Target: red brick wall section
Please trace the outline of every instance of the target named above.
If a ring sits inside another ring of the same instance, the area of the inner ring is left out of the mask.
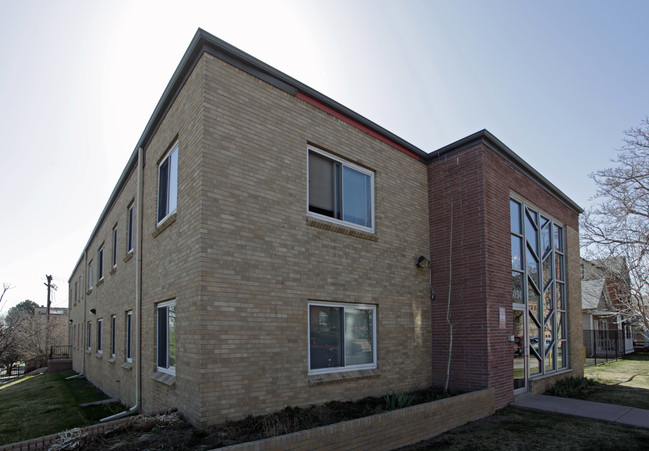
[[[452,201],[453,237],[452,244],[451,321],[453,325],[453,348],[450,376],[450,387],[461,389],[495,388],[495,408],[501,408],[513,400],[513,377],[511,344],[508,340],[512,328],[511,267],[509,224],[509,199],[513,195],[533,205],[571,228],[578,230],[578,215],[503,157],[480,143],[473,147],[433,163],[429,167],[429,183],[432,278],[437,297],[432,303],[433,351],[433,376],[435,385],[443,385],[446,375],[449,334],[446,316],[448,290],[451,213]],[[500,327],[500,308],[506,312],[506,327]]]
[[[432,285],[437,297],[432,301],[433,385],[443,386],[446,378],[450,336],[450,330],[447,320],[447,310],[450,278],[450,308],[448,317],[453,327],[453,337],[450,372],[450,385],[451,389],[470,390],[487,387],[487,331],[485,321],[486,313],[486,257],[484,245],[484,222],[482,154],[479,150],[469,150],[429,165],[430,230]],[[451,241],[451,222],[453,232]]]

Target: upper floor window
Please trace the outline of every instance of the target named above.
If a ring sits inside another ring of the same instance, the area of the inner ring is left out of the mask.
[[[91,260],[88,265],[88,290],[91,290],[93,287],[93,263]]]
[[[128,226],[127,235],[127,252],[132,252],[134,245],[134,204],[131,204],[128,209],[128,215],[127,228]]]
[[[171,150],[165,157],[160,164],[158,170],[158,213],[157,218],[159,223],[172,213],[176,211],[177,201],[177,178],[178,156],[178,143],[176,143]]]
[[[117,265],[117,253],[118,233],[118,228],[116,225],[113,229],[113,236],[112,257],[112,265],[114,269]]]
[[[309,214],[372,232],[374,231],[374,174],[370,171],[337,158],[310,147],[308,153],[308,210]]]
[[[104,277],[104,246],[102,245],[98,252],[98,280],[101,281]]]

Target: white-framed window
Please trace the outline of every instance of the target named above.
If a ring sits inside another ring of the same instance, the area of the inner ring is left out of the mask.
[[[90,320],[87,324],[87,350],[90,351],[91,349],[91,345],[92,329]]]
[[[112,266],[114,269],[117,265],[117,257],[118,233],[118,229],[117,224],[113,229],[113,233],[112,258]]]
[[[97,322],[97,351],[99,354],[103,353],[102,331],[103,327],[103,319],[98,319]]]
[[[132,320],[133,316],[132,311],[128,311],[126,315],[126,338],[125,343],[126,347],[125,352],[127,362],[132,362]]]
[[[176,300],[159,303],[157,309],[157,370],[175,375],[176,363],[176,321],[175,308]]]
[[[102,245],[99,250],[98,253],[98,281],[100,281],[104,279],[104,246]]]
[[[78,301],[78,285],[77,281],[75,281],[74,286],[74,302],[75,306]]]
[[[309,374],[315,374],[365,369],[373,369],[377,367],[376,330],[376,305],[309,302],[308,307],[309,325],[308,329],[309,339]]]
[[[176,211],[177,203],[177,180],[178,158],[178,142],[176,142],[172,148],[159,165],[158,170],[158,216],[157,214],[158,223],[162,222],[166,217]]]
[[[111,357],[114,358],[116,353],[116,316],[112,314],[111,319],[111,338],[110,349]]]
[[[93,261],[91,260],[88,265],[88,290],[91,290],[93,287]]]
[[[134,204],[132,204],[128,207],[127,236],[127,253],[133,252],[134,242]]]
[[[374,232],[374,172],[340,159],[313,147],[308,146],[308,203],[307,210],[309,216],[346,225],[366,231]]]

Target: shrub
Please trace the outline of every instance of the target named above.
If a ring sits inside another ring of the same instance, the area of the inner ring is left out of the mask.
[[[403,408],[408,407],[412,404],[415,398],[414,394],[408,393],[393,393],[385,396],[384,398],[386,405],[386,410],[394,410]]]
[[[573,397],[577,398],[593,391],[596,385],[594,380],[584,377],[568,377],[556,383],[548,389],[546,393],[553,396],[568,397]]]

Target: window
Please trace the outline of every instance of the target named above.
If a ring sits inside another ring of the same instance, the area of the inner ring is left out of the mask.
[[[73,345],[74,349],[77,349],[77,325],[74,325],[73,328]]]
[[[76,281],[75,280],[74,289],[74,302],[75,306],[78,301],[78,285]]]
[[[110,349],[111,357],[114,358],[116,353],[115,348],[116,350],[116,317],[114,314],[111,318],[111,338]]]
[[[159,304],[157,308],[157,369],[171,374],[175,374],[176,362],[176,343],[175,324],[176,320],[175,311],[175,301],[170,301]]]
[[[128,311],[126,318],[126,353],[125,351],[126,357],[126,361],[131,362],[132,360],[132,312]]]
[[[176,210],[177,202],[177,177],[178,155],[178,143],[176,143],[171,150],[159,165],[158,176],[158,224]]]
[[[117,265],[117,253],[118,233],[118,228],[116,225],[113,230],[113,235],[112,256],[112,266],[114,269]]]
[[[102,245],[98,252],[98,279],[99,281],[103,280],[104,276],[104,246]]]
[[[365,305],[349,305],[309,303],[309,373],[314,374],[338,371],[376,368],[376,307]]]
[[[101,354],[103,352],[102,333],[103,319],[98,319],[97,322],[97,352]]]
[[[513,289],[513,304],[525,312],[528,343],[528,360],[529,376],[548,374],[568,367],[567,309],[565,269],[565,248],[563,227],[543,213],[515,199],[510,199],[510,222]]]
[[[311,216],[317,217],[373,232],[374,228],[374,174],[368,170],[343,161],[309,147],[308,158],[308,211]]]
[[[91,260],[88,265],[88,290],[91,290],[93,287],[93,263]]]
[[[135,205],[131,204],[128,209],[128,227],[127,252],[133,252],[134,230],[134,206]]]
[[[87,350],[90,351],[91,349],[91,336],[92,338],[91,329],[91,322],[88,322],[87,325]]]

